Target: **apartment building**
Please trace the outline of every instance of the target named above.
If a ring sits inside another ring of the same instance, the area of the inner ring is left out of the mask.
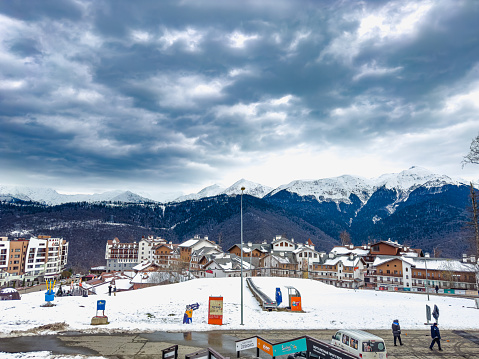
[[[356,254],[350,253],[346,255],[337,255],[332,252],[326,257],[321,255],[321,262],[313,265],[313,272],[310,278],[332,285],[339,287],[352,288],[358,288],[364,286],[364,274],[366,266],[366,263],[364,259]]]
[[[35,280],[40,281],[50,278],[58,278],[66,266],[68,258],[68,249],[69,243],[62,238],[53,238],[50,236],[39,236],[28,239],[23,238],[8,240],[8,237],[0,237],[0,286],[4,286],[14,281],[24,281],[28,283]]]
[[[209,240],[207,236],[202,239],[199,235],[195,235],[194,238],[188,240],[182,243],[178,246],[180,250],[180,259],[183,263],[187,263],[190,268],[192,263],[195,269],[200,269],[196,267],[197,260],[192,260],[200,258],[197,256],[193,256],[194,252],[206,247],[217,249],[218,253],[222,252],[221,247],[215,243]]]
[[[108,240],[106,244],[105,258],[106,260],[106,272],[131,270],[135,266],[140,263],[138,256],[139,249],[139,245],[137,242],[127,243],[122,243],[117,237],[112,240]]]
[[[476,283],[476,272],[474,264],[452,259],[423,257],[393,256],[377,256],[374,263],[376,270],[376,284],[378,289],[417,291],[425,291],[426,287],[433,288],[437,287],[441,289],[447,288],[451,288],[467,290],[474,290]]]

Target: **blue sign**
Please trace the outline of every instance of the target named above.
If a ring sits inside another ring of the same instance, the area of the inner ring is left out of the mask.
[[[282,302],[282,294],[280,288],[276,288],[276,300],[278,307]]]
[[[281,355],[294,353],[307,350],[306,338],[302,338],[300,339],[281,343],[274,345],[273,346],[273,356],[275,357]]]
[[[105,310],[106,300],[98,300],[97,303],[97,311],[100,310],[104,311]]]

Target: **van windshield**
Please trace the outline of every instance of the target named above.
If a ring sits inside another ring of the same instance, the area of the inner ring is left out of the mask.
[[[385,350],[385,346],[383,342],[379,341],[371,341],[367,342],[363,342],[363,352],[384,352]]]

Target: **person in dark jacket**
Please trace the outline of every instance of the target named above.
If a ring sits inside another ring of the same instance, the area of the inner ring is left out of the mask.
[[[396,341],[399,340],[400,345],[403,345],[400,334],[401,334],[401,331],[398,319],[395,319],[392,324],[392,331],[394,338],[394,346],[397,346]]]
[[[432,327],[431,325],[431,335],[432,339],[433,339],[429,348],[431,350],[433,350],[433,347],[436,342],[437,342],[439,350],[440,351],[442,351],[440,341],[441,338],[439,328],[437,327],[437,323],[434,323]]]

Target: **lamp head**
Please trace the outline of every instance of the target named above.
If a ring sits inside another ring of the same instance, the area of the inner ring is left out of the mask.
[[[244,191],[245,189],[245,187],[241,187],[241,191]]]

